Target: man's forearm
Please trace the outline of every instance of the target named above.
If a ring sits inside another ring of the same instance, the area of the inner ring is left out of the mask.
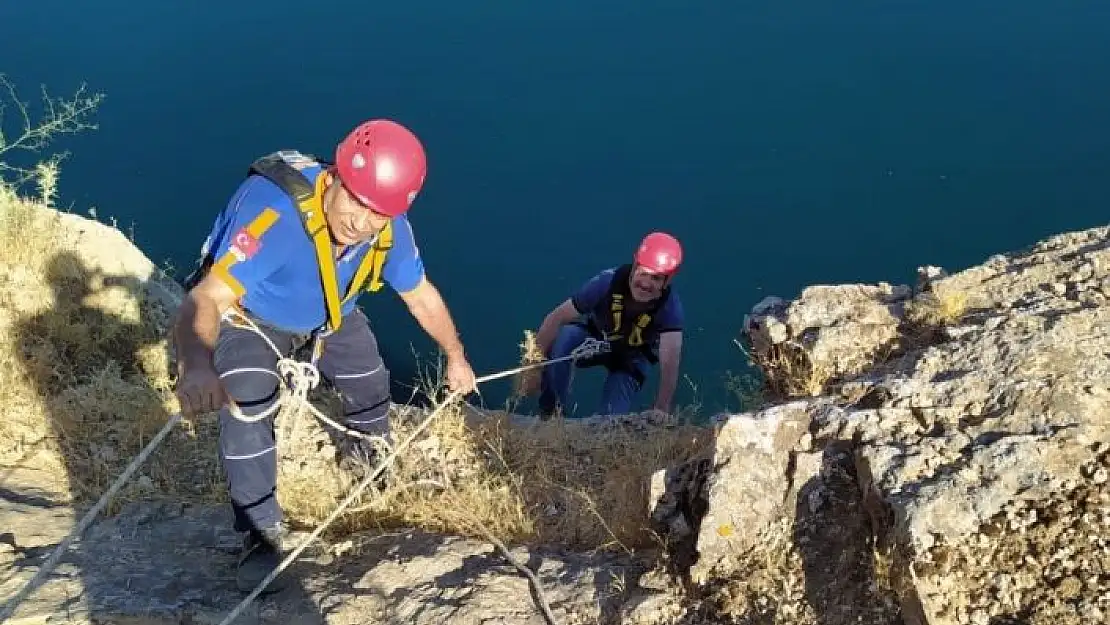
[[[562,322],[553,315],[546,316],[536,334],[536,345],[545,356],[550,356],[550,350]]]
[[[187,295],[179,310],[179,316],[174,328],[174,338],[178,361],[185,367],[191,366],[195,363],[212,359],[219,330],[220,313],[215,303]]]
[[[410,312],[428,335],[436,342],[449,358],[462,356],[464,351],[454,323],[444,301],[436,288],[429,282],[421,287],[426,290],[418,299],[409,304]]]
[[[576,317],[578,313],[572,301],[568,299],[550,312],[544,319],[536,333],[536,340],[537,346],[545,356],[549,356],[551,347],[555,340],[561,327]]]
[[[677,386],[679,366],[677,362],[667,362],[661,363],[659,388],[654,406],[655,408],[666,412],[670,411],[674,393]]]

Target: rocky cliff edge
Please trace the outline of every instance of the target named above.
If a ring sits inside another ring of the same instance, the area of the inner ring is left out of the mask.
[[[697,558],[689,575],[747,614],[757,608],[776,621],[833,623],[903,621],[912,625],[1102,623],[1110,619],[1110,312],[1110,241],[1106,227],[1054,236],[1016,253],[994,255],[983,264],[949,275],[939,267],[922,266],[913,285],[865,284],[808,287],[792,302],[771,296],[756,305],[743,321],[742,342],[765,373],[775,402],[758,412],[723,417],[711,460],[672,485],[672,501],[696,502],[705,514],[679,521]]]
[[[536,573],[554,615],[561,623],[910,623],[914,625],[1106,622],[1110,617],[1110,313],[1110,232],[1099,228],[1057,236],[949,276],[942,269],[923,267],[916,284],[812,286],[791,301],[768,297],[743,319],[742,343],[767,376],[767,403],[757,411],[717,417],[714,433],[685,424],[619,420],[556,425],[471,413],[430,432],[400,469],[416,492],[370,502],[298,560],[294,588],[256,602],[238,623],[544,623],[529,584],[479,533],[460,531],[480,491],[487,525],[509,540],[513,556]],[[174,407],[164,331],[181,293],[118,229],[39,206],[16,215],[6,208],[0,328],[11,341],[3,353],[5,412],[0,429],[0,602],[13,596]],[[171,437],[117,504],[76,543],[42,587],[20,604],[14,622],[217,623],[239,602],[231,568],[237,544],[229,528],[210,420],[197,420]],[[284,502],[306,530],[326,514],[351,482],[326,471],[330,444],[318,429],[295,420],[280,425],[299,442],[282,450]],[[51,240],[28,241],[30,222],[53,227]]]

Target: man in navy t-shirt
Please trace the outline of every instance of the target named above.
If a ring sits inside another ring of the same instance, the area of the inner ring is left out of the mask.
[[[414,317],[447,355],[447,385],[453,390],[474,391],[475,378],[449,312],[438,291],[428,279],[406,214],[426,177],[426,159],[422,144],[407,128],[388,120],[372,120],[359,125],[338,145],[334,166],[294,152],[278,152],[258,160],[218,217],[202,249],[203,264],[187,283],[188,291],[174,328],[179,370],[178,395],[184,414],[195,415],[219,409],[220,449],[237,530],[246,534],[237,578],[241,590],[250,591],[281,562],[282,513],[276,497],[277,467],[273,419],[280,405],[278,359],[308,348],[321,376],[332,384],[341,396],[346,426],[362,433],[388,438],[389,376],[366,318],[356,304],[359,294],[389,285],[403,300]],[[368,471],[381,453],[365,439],[347,436],[341,446],[341,463]],[[265,591],[280,590],[279,576]]]
[[[631,263],[602,271],[584,284],[578,291],[548,314],[537,333],[536,341],[546,357],[552,359],[567,356],[590,337],[607,342],[608,352],[585,360],[560,362],[544,367],[540,377],[540,412],[545,417],[553,414],[561,407],[566,414],[572,362],[579,367],[605,366],[608,371],[599,408],[600,415],[628,414],[653,365],[660,365],[660,383],[653,409],[669,413],[678,378],[684,320],[682,304],[671,283],[682,261],[682,250],[678,241],[667,233],[655,232],[644,238]]]

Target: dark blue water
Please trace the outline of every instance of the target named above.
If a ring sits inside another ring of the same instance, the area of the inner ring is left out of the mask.
[[[149,256],[184,266],[191,262],[212,220],[254,156],[282,147],[328,153],[339,138],[364,117],[390,116],[414,128],[429,149],[430,178],[412,213],[422,254],[451,307],[478,374],[513,365],[522,334],[596,270],[625,261],[641,236],[653,229],[671,230],[685,243],[688,258],[678,283],[689,318],[684,370],[698,390],[683,382],[678,400],[732,406],[721,382],[724,370],[743,370],[744,358],[731,342],[747,308],[767,294],[790,296],[809,283],[912,280],[914,267],[928,262],[956,269],[1053,233],[1106,223],[1110,183],[1110,5],[1105,2],[866,1],[854,2],[509,2],[319,3],[186,1],[85,3],[40,0],[0,5],[0,68],[32,99],[40,82],[61,96],[84,82],[107,96],[96,118],[100,129],[55,145],[73,151],[62,174],[62,201],[83,214],[90,206],[130,227]],[[432,345],[394,296],[366,301],[391,367],[401,378],[412,373],[414,349],[427,356]],[[507,385],[485,387],[486,403],[499,403]]]

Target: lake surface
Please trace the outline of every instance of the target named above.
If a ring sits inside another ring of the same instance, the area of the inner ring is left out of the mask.
[[[793,296],[807,284],[864,281],[910,282],[922,263],[957,269],[1056,232],[1104,224],[1110,205],[1110,4],[1104,2],[864,1],[858,2],[515,2],[331,3],[174,1],[81,3],[43,0],[0,5],[0,66],[27,100],[37,98],[40,83],[62,96],[83,83],[107,96],[95,118],[100,128],[53,144],[73,152],[63,170],[60,202],[77,212],[117,218],[154,260],[190,267],[216,211],[222,207],[254,157],[281,147],[326,154],[349,129],[366,117],[391,117],[414,128],[429,149],[430,177],[411,214],[431,279],[444,291],[478,375],[514,365],[524,328],[536,328],[547,311],[598,270],[626,261],[640,238],[652,229],[669,230],[683,241],[688,257],[677,283],[689,321],[679,402],[701,401],[708,411],[736,407],[722,385],[725,370],[743,371],[745,358],[732,342],[746,311],[766,295]],[[385,294],[365,301],[389,365],[400,382],[413,374],[415,349],[427,361],[433,347],[396,297]],[[578,400],[593,406],[600,375],[579,375]],[[486,405],[499,405],[510,386],[493,383],[482,389]]]

